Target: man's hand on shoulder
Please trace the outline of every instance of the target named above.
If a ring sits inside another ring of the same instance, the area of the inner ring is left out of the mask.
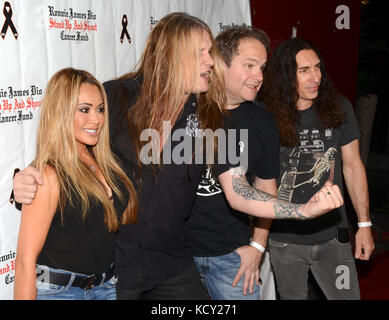
[[[41,173],[32,166],[28,166],[28,167],[19,172],[15,174],[13,181],[14,200],[19,203],[24,204],[31,204],[34,198],[38,188],[38,185],[43,185],[43,178]]]

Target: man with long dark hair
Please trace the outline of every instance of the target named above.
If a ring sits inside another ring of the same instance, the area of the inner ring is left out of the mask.
[[[296,203],[308,199],[329,180],[342,187],[342,172],[359,221],[355,242],[356,246],[355,258],[368,260],[374,247],[369,214],[369,205],[366,173],[359,154],[359,132],[351,104],[343,97],[338,94],[325,71],[323,60],[318,50],[305,40],[293,38],[282,43],[274,52],[268,62],[264,75],[264,83],[259,97],[276,118],[281,140],[280,157],[281,170],[278,182],[278,198]],[[282,299],[308,299],[307,277],[310,269],[327,299],[360,299],[357,274],[349,240],[349,231],[345,207],[343,206],[315,220],[296,223],[279,221],[273,223],[269,239],[269,247],[279,293]]]

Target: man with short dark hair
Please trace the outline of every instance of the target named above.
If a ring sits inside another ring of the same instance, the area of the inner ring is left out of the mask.
[[[195,261],[211,299],[243,299],[254,300],[265,299],[275,299],[275,288],[273,275],[270,270],[269,258],[263,259],[271,220],[267,219],[253,219],[251,228],[247,215],[233,209],[229,206],[221,187],[208,169],[203,175],[198,189],[195,204],[189,222],[189,235]],[[216,40],[224,61],[224,79],[228,110],[238,130],[244,129],[248,130],[248,145],[240,144],[243,157],[248,157],[246,178],[254,182],[255,188],[276,195],[276,177],[278,173],[279,145],[276,123],[272,115],[261,106],[253,102],[262,83],[262,71],[267,59],[270,40],[262,30],[234,27],[220,33]],[[262,260],[265,260],[261,268],[261,277],[265,277],[263,287],[258,286],[260,279],[259,266]]]
[[[366,173],[359,154],[359,132],[351,104],[343,97],[338,95],[325,71],[323,60],[318,50],[311,44],[301,39],[294,38],[283,42],[274,52],[268,62],[264,76],[265,81],[259,97],[276,118],[281,140],[280,158],[281,170],[278,182],[278,198],[296,203],[307,199],[330,180],[342,187],[342,171],[348,191],[358,217],[359,225],[355,240],[356,249],[355,258],[368,260],[374,247],[369,214],[369,203]],[[358,279],[353,256],[351,251],[350,238],[345,207],[341,206],[325,216],[312,221],[290,222],[274,221],[269,238],[269,248],[277,284],[281,299],[308,299],[308,271],[310,270],[327,299],[360,299]]]

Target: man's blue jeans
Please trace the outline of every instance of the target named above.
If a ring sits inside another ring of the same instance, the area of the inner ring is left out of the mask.
[[[209,295],[212,300],[259,300],[259,286],[255,285],[254,286],[252,295],[247,289],[247,295],[243,296],[243,291],[244,277],[241,278],[236,287],[232,287],[232,283],[240,267],[241,261],[240,255],[234,251],[226,255],[210,257],[194,257],[195,263],[199,271],[204,284],[206,286]]]
[[[281,299],[290,300],[306,300],[308,297],[308,271],[310,269],[316,281],[328,300],[359,300],[360,296],[358,278],[354,259],[350,243],[341,243],[334,239],[319,245],[303,245],[279,242],[269,239],[268,242],[271,259],[275,275],[277,286]]]
[[[73,273],[68,271],[50,268],[46,266],[38,265],[36,266],[41,270],[48,270],[52,272],[67,274],[72,275],[67,285],[63,286],[52,284],[48,281],[36,281],[37,291],[37,300],[116,300],[116,285],[117,279],[114,275],[111,279],[103,279],[100,284],[90,289],[85,290],[78,287],[72,287],[72,283],[74,279],[74,275],[79,275],[81,274]]]

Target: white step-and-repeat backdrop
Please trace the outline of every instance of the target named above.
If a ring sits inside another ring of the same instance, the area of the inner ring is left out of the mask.
[[[143,50],[147,35],[160,18],[171,12],[187,12],[202,19],[209,25],[215,36],[224,28],[233,25],[251,25],[249,0],[76,0],[0,0],[0,142],[0,299],[12,299],[17,240],[20,218],[20,213],[8,202],[12,186],[12,176],[15,167],[23,168],[34,159],[36,131],[40,113],[41,103],[47,81],[59,69],[70,66],[87,70],[96,76],[102,82],[115,78],[133,69]]]

